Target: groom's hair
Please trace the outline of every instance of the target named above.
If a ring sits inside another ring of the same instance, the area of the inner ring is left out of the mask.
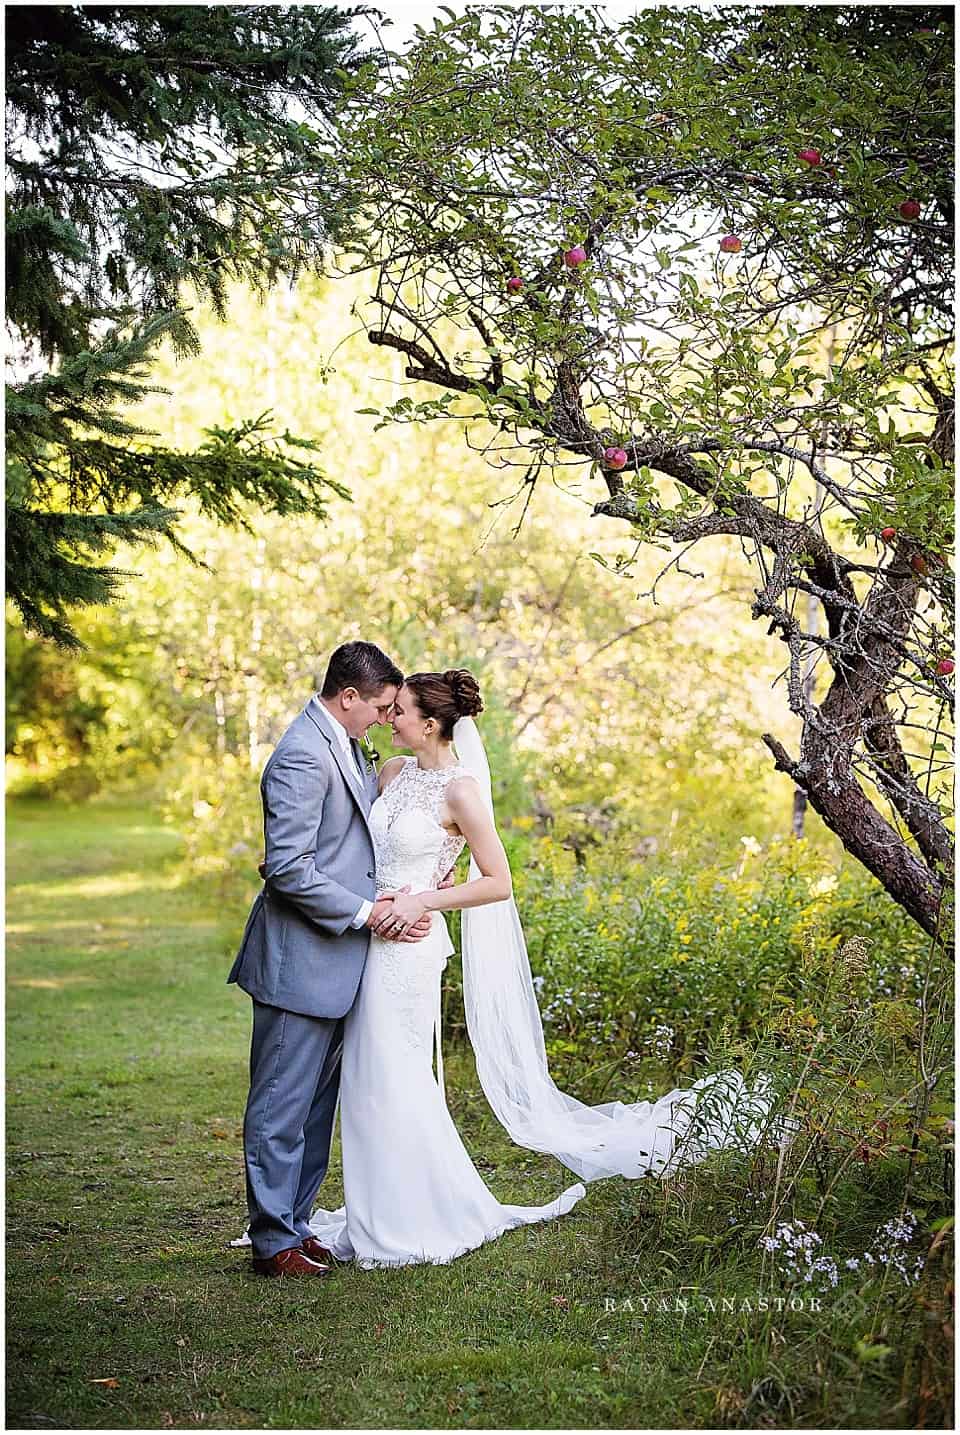
[[[387,685],[402,686],[404,679],[402,673],[380,648],[370,642],[354,641],[342,645],[335,650],[329,660],[321,691],[322,698],[333,698],[346,687],[355,687],[362,697],[368,698],[378,693]]]

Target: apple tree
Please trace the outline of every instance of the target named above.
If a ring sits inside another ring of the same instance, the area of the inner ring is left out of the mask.
[[[438,21],[378,72],[363,71],[349,87],[342,120],[349,142],[345,180],[361,200],[342,267],[372,276],[363,318],[370,342],[401,353],[412,391],[379,411],[383,423],[455,420],[501,470],[514,466],[521,505],[557,469],[594,487],[596,522],[624,527],[623,571],[643,544],[667,550],[671,567],[693,546],[711,539],[736,543],[750,572],[758,640],[783,644],[785,698],[801,725],[797,752],[764,733],[773,761],[854,855],[927,932],[945,931],[953,852],[947,807],[948,725],[953,716],[952,551],[952,13],[944,9],[867,6],[646,10],[618,25],[593,8],[488,7]]]

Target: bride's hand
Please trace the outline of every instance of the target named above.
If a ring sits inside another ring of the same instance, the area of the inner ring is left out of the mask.
[[[384,919],[379,928],[381,935],[388,937],[399,937],[418,924],[424,916],[427,910],[421,894],[400,893],[395,896],[391,911]]]

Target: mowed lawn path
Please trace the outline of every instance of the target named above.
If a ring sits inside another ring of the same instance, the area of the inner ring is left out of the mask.
[[[246,911],[179,877],[177,838],[147,805],[90,803],[80,808],[15,800],[8,814],[7,1062],[8,1425],[20,1427],[631,1428],[737,1425],[833,1425],[843,1410],[855,1426],[894,1425],[897,1384],[879,1372],[854,1373],[814,1314],[644,1317],[640,1297],[672,1296],[684,1282],[708,1285],[715,1295],[756,1291],[756,1271],[728,1264],[703,1281],[703,1246],[663,1239],[653,1197],[641,1183],[604,1181],[562,1222],[516,1231],[448,1266],[368,1273],[343,1268],[325,1282],[266,1281],[250,1275],[248,1255],[227,1247],[245,1223],[241,1138],[250,1016],[248,998],[224,982]],[[574,1179],[556,1162],[513,1147],[486,1108],[466,1053],[447,1054],[448,1101],[469,1149],[500,1200],[543,1203]],[[343,1198],[338,1151],[322,1194],[327,1206]]]

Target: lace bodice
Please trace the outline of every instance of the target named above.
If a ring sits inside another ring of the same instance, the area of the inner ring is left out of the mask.
[[[447,833],[439,821],[447,784],[468,774],[461,764],[441,769],[422,770],[411,756],[373,805],[370,815],[370,827],[374,839],[378,892],[410,883],[413,890],[433,889],[454,863],[465,845],[464,837]]]

